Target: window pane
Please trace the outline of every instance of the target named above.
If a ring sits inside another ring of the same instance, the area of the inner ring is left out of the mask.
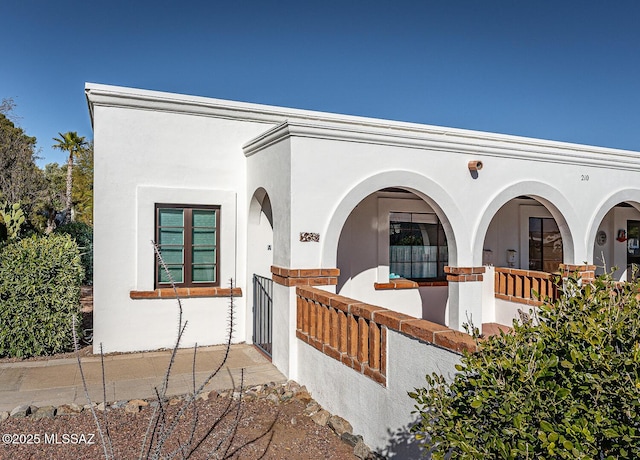
[[[182,228],[161,228],[159,232],[159,239],[158,244],[163,245],[184,245],[184,232]]]
[[[538,271],[542,270],[542,219],[530,217],[529,220],[529,269]]]
[[[169,265],[168,269],[171,274],[175,283],[183,283],[183,266],[175,266]],[[169,283],[170,281],[169,277],[167,273],[162,266],[159,266],[158,273],[159,283]]]
[[[444,262],[448,263],[448,246],[440,246],[438,249],[439,256],[439,260],[442,262]]]
[[[390,257],[390,273],[411,279],[426,279],[444,277],[443,267],[447,264],[448,254],[444,231],[435,214],[407,213],[390,213],[389,253]]]
[[[181,209],[168,209],[159,209],[159,226],[162,227],[168,226],[175,227],[181,227],[184,225],[183,210]]]
[[[214,228],[216,225],[216,212],[211,210],[193,210],[192,214],[193,216],[193,227],[207,227]]]
[[[193,249],[193,264],[215,264],[215,248],[211,247],[197,247]]]
[[[196,246],[200,245],[215,246],[216,242],[216,234],[215,230],[199,228],[195,228],[192,233],[193,237],[193,245]]]
[[[529,268],[532,270],[552,272],[556,271],[563,259],[562,240],[560,232],[557,224],[553,218],[539,218],[531,217],[529,220]]]
[[[391,222],[390,229],[390,244],[396,246],[405,246],[422,245],[423,243],[422,233],[419,224],[414,224],[407,222]]]
[[[390,212],[390,221],[397,222],[411,222],[411,213]]]
[[[165,263],[169,265],[176,265],[184,263],[183,252],[183,247],[165,247],[160,247],[160,252]]]
[[[543,246],[543,270],[547,272],[553,272],[557,271],[563,259],[562,238],[557,224],[554,219],[544,219],[543,224],[543,232],[542,236]]]
[[[215,265],[202,265],[198,266],[194,266],[192,271],[193,282],[215,282]]]
[[[438,240],[438,224],[420,224],[420,228],[422,236],[423,241],[425,246],[437,246]]]
[[[411,213],[413,214],[410,214],[411,222],[416,223],[420,223],[437,224],[438,222],[437,216],[434,214]]]

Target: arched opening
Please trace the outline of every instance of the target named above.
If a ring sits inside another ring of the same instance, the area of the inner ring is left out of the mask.
[[[269,196],[265,190],[261,188],[254,193],[250,203],[248,219],[247,270],[248,279],[247,286],[248,290],[247,317],[253,318],[247,339],[269,356],[272,356],[273,306],[273,282],[271,278],[271,267],[273,263],[273,215],[271,203]]]
[[[598,224],[593,237],[593,262],[596,267],[596,274],[611,273],[616,280],[623,281],[631,281],[640,275],[640,203],[633,201],[624,201],[616,204],[608,209]]]
[[[337,288],[338,294],[398,311],[417,317],[444,324],[446,320],[448,289],[444,267],[449,264],[450,244],[447,239],[448,221],[441,211],[410,189],[399,187],[387,187],[369,194],[356,205],[348,216],[341,230],[337,247],[337,266],[340,270]]]
[[[270,268],[273,262],[273,216],[271,202],[267,193],[263,188],[259,188],[254,194],[250,203],[248,221],[248,271],[249,275],[256,274],[270,278]]]
[[[483,265],[553,273],[557,272],[560,264],[565,260],[562,230],[562,222],[558,222],[551,211],[540,201],[533,197],[527,196],[519,196],[510,200],[501,207],[493,217],[486,232],[483,247]]]
[[[482,249],[482,262],[485,267],[489,282],[485,284],[483,316],[485,321],[508,325],[520,315],[519,311],[527,312],[547,296],[554,297],[556,293],[555,276],[564,262],[574,263],[568,254],[573,246],[567,222],[558,208],[543,198],[533,195],[520,195],[505,202],[494,214],[487,228]]]

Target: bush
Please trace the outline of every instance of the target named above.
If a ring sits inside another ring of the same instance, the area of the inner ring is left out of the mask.
[[[79,326],[79,308],[80,286],[83,274],[78,247],[69,235],[51,235],[47,237],[35,236],[9,243],[0,250],[0,357],[26,357],[40,355],[48,355],[73,349],[72,330],[72,322],[74,315]]]
[[[421,420],[414,428],[424,445],[432,450],[432,458],[527,458],[601,459],[640,458],[640,325],[638,284],[616,283],[608,276],[601,276],[592,284],[581,286],[576,279],[565,280],[564,295],[552,305],[545,305],[525,324],[514,324],[514,332],[490,338],[481,344],[478,353],[464,355],[453,382],[448,383],[438,375],[427,376],[429,388],[418,389],[409,395],[416,400]]]
[[[93,285],[93,228],[88,224],[81,222],[72,222],[56,228],[54,233],[71,235],[78,245],[81,253],[81,262],[85,272],[85,276],[81,284],[89,285]]]

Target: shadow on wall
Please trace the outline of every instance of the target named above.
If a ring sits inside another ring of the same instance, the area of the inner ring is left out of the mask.
[[[431,286],[429,287],[420,287],[419,290],[422,303],[422,319],[423,319],[442,325],[446,324],[446,309],[448,298],[448,286]]]
[[[408,425],[400,428],[393,433],[389,428],[387,431],[388,439],[388,444],[381,450],[377,452],[383,459],[406,460],[424,458],[430,458],[430,454],[424,457],[425,452],[422,451],[419,444],[414,435],[410,430],[413,424]]]

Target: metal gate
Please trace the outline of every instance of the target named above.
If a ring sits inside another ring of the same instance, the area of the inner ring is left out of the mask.
[[[266,354],[270,357],[272,356],[272,303],[273,281],[271,279],[254,274],[253,277],[253,343]]]

